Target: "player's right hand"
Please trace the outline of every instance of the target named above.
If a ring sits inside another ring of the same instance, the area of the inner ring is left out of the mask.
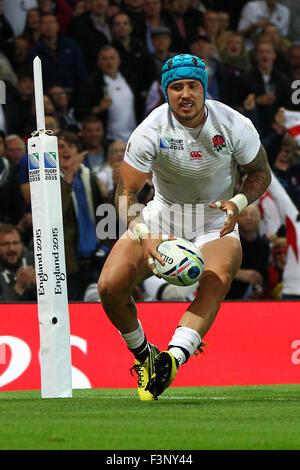
[[[153,274],[159,278],[161,278],[160,274],[159,274],[155,264],[156,259],[160,264],[164,265],[165,263],[164,259],[160,256],[157,250],[158,247],[163,241],[175,239],[176,237],[169,235],[158,234],[148,233],[141,241],[141,245],[144,251],[144,258]]]

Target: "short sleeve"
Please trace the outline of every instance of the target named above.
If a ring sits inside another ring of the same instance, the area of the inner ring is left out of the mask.
[[[124,161],[136,169],[144,173],[149,173],[152,166],[152,162],[155,157],[155,144],[148,134],[146,136],[146,131],[142,132],[135,130],[131,136],[128,141],[125,153]]]
[[[259,135],[251,121],[251,120],[242,116],[242,123],[240,119],[235,124],[234,129],[232,133],[233,139],[233,155],[239,165],[245,165],[251,162],[256,156],[259,150],[261,144]]]

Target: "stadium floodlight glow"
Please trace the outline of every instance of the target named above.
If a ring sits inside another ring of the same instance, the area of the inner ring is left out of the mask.
[[[57,138],[45,129],[44,101],[41,62],[38,56],[33,61],[35,100],[37,128],[28,141],[28,158],[33,230],[35,264],[37,291],[40,341],[41,381],[41,398],[72,397],[72,379],[70,334],[67,286],[61,195],[60,175]]]

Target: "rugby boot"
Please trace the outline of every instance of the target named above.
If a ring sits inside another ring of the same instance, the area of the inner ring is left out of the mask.
[[[145,389],[147,391],[156,399],[160,395],[163,393],[166,388],[168,388],[173,381],[177,373],[177,368],[176,361],[173,355],[168,351],[164,351],[157,355],[154,364],[154,372],[151,377]]]
[[[138,378],[138,382],[137,389],[139,397],[141,401],[152,401],[156,399],[150,391],[146,390],[147,385],[154,372],[154,363],[155,359],[159,353],[159,349],[154,345],[148,343],[149,349],[149,354],[147,358],[143,364],[135,358],[135,365],[130,369],[132,376],[132,370],[136,371]]]

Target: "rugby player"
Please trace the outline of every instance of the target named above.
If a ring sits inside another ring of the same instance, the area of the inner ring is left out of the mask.
[[[203,338],[212,324],[241,263],[242,253],[237,224],[237,217],[240,212],[264,193],[270,182],[270,169],[267,157],[256,130],[250,120],[224,104],[206,98],[208,78],[205,65],[198,57],[188,54],[180,54],[169,59],[162,68],[162,85],[167,102],[154,110],[135,130],[130,136],[120,173],[115,202],[119,214],[129,230],[116,242],[99,277],[99,294],[106,313],[135,357],[135,369],[138,374],[138,394],[142,401],[155,400],[173,381],[179,368],[188,361],[189,357],[202,349]],[[200,279],[198,295],[183,314],[165,351],[159,352],[158,348],[149,342],[137,315],[137,310],[131,294],[134,288],[151,275],[159,276],[154,260],[165,263],[156,249],[163,239],[183,235],[201,249],[205,262],[205,269]],[[150,171],[153,175],[154,197],[137,217],[132,209],[138,202],[138,195],[145,184]],[[237,195],[233,194],[237,164],[245,171],[246,177]],[[178,217],[170,217],[174,207],[182,214],[188,209],[190,226],[184,226]]]

